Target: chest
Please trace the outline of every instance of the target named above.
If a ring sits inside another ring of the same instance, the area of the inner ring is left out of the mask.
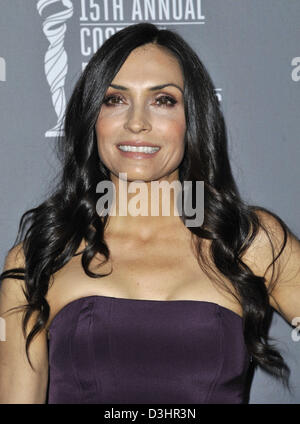
[[[110,250],[110,258],[107,264],[100,266],[102,258],[98,254],[91,264],[91,269],[95,272],[112,272],[102,280],[111,287],[122,288],[131,296],[137,295],[143,297],[156,295],[156,297],[167,298],[182,287],[186,288],[188,293],[192,286],[198,286],[200,282],[202,287],[209,284],[209,278],[201,269],[192,248],[191,241],[173,238],[164,238],[150,242],[135,242],[123,240],[110,239],[107,244]]]
[[[204,300],[218,303],[240,313],[240,307],[232,296],[224,288],[233,289],[232,284],[222,275],[223,289],[216,285],[212,274],[208,275],[201,268],[198,262],[191,241],[173,237],[151,242],[138,243],[127,240],[118,240],[114,238],[107,241],[110,254],[108,262],[104,263],[104,256],[97,253],[91,262],[89,268],[92,272],[105,275],[101,278],[92,278],[85,273],[81,263],[82,255],[75,256],[61,269],[53,275],[53,283],[47,294],[47,298],[51,308],[51,317],[55,315],[63,306],[77,298],[91,295],[110,296],[120,298],[170,300],[179,299]]]

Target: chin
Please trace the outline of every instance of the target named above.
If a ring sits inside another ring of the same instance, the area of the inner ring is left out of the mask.
[[[155,176],[144,171],[145,172],[136,172],[127,170],[121,170],[123,171],[114,172],[114,175],[118,178],[120,178],[119,176],[120,173],[126,173],[127,175],[127,181],[130,182],[139,180],[146,181],[144,182],[155,180],[156,178]],[[123,180],[125,178],[121,178]]]
[[[127,181],[130,182],[139,181],[150,182],[155,180],[155,178],[150,176],[144,175],[146,174],[142,174],[136,175],[128,174],[127,177]]]

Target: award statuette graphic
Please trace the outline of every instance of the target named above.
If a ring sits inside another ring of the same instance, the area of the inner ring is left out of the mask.
[[[67,27],[65,22],[73,16],[73,5],[71,0],[39,0],[37,3],[37,8],[38,12],[41,16],[44,9],[51,4],[60,2],[64,8],[61,12],[55,13],[46,17],[43,22],[43,31],[50,44],[45,54],[44,65],[45,74],[49,85],[52,99],[52,103],[57,116],[57,121],[56,125],[45,133],[45,137],[54,137],[64,135],[63,125],[66,102],[64,86],[68,68],[67,55],[64,46],[64,38]]]

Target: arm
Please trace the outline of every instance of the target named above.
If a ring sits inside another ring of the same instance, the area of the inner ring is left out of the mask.
[[[268,266],[273,260],[271,244],[267,236],[261,228],[258,234],[250,247],[246,253],[244,261],[256,275],[266,277],[265,281],[269,294],[270,305],[291,325],[296,326],[300,319],[300,242],[294,235],[288,232],[286,245],[283,251],[275,263],[273,280],[272,277],[272,266],[267,270]],[[260,211],[256,213],[262,223],[270,233],[270,237],[274,246],[274,253],[275,257],[279,252],[284,240],[284,234],[281,226],[273,216],[265,212]],[[298,316],[298,320],[292,320]]]
[[[45,403],[48,380],[48,357],[47,336],[45,331],[38,333],[33,339],[29,347],[29,356],[35,371],[31,367],[26,356],[25,345],[25,340],[22,330],[22,318],[24,313],[24,309],[14,310],[7,312],[10,308],[28,303],[23,293],[24,281],[10,278],[6,278],[1,282],[0,295],[0,316],[5,319],[5,341],[0,341],[0,404],[38,404]],[[10,251],[6,258],[5,265],[3,271],[11,268],[24,267],[24,257],[18,245]],[[26,331],[26,335],[30,332],[36,320],[36,314],[31,315]]]

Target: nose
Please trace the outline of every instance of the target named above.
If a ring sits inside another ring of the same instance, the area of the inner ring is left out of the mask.
[[[144,130],[150,131],[152,127],[146,115],[147,115],[145,110],[143,106],[132,106],[128,113],[125,124],[124,123],[124,128],[129,130],[135,133],[137,133]]]

